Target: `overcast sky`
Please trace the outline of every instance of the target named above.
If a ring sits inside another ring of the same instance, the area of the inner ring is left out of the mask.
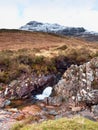
[[[18,28],[21,26],[26,24],[27,22],[35,20],[36,21],[48,23],[56,23],[61,24],[66,26],[83,27],[91,31],[97,31],[98,33],[98,0],[0,0],[0,28]]]

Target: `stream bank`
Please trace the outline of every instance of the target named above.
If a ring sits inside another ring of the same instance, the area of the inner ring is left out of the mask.
[[[9,112],[13,115],[12,118],[18,121],[20,121],[26,119],[31,116],[31,118],[28,123],[37,123],[50,119],[57,119],[63,117],[72,117],[75,115],[79,115],[94,121],[98,121],[98,57],[97,57],[95,58],[94,58],[90,61],[84,64],[79,66],[77,65],[72,65],[67,69],[58,82],[54,79],[58,78],[53,74],[40,77],[33,79],[34,82],[31,82],[32,76],[23,75],[20,80],[17,81],[15,80],[9,84],[10,88],[5,87],[5,91],[2,91],[0,95],[1,97],[0,99],[1,106],[4,102],[4,100],[1,100],[3,98],[7,100],[6,103],[6,107],[2,110]],[[48,97],[41,101],[37,100],[36,101],[34,97],[37,93],[38,94],[42,93],[45,88],[49,86],[53,87],[52,95],[49,96],[51,97]],[[9,100],[10,100],[12,104],[8,105],[9,104]],[[43,89],[41,90],[40,87],[42,87]],[[34,92],[34,96],[33,93],[33,91]],[[33,90],[38,90],[36,91]],[[40,89],[41,91],[39,92]],[[43,87],[44,84],[44,88]]]

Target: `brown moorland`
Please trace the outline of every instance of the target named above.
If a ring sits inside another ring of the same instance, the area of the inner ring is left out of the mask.
[[[55,47],[59,46],[66,45],[69,47],[79,48],[81,47],[92,48],[90,49],[94,50],[98,49],[98,44],[97,42],[93,42],[93,45],[92,42],[85,41],[84,39],[77,38],[65,36],[66,37],[62,36],[59,36],[55,34],[51,34],[40,32],[36,32],[24,31],[18,30],[12,29],[14,30],[1,29],[0,32],[0,50],[16,50],[25,48],[30,49],[38,48],[39,49],[46,49]]]

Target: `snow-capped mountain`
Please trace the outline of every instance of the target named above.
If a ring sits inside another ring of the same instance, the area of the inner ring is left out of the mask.
[[[82,28],[78,27],[80,28],[68,27],[67,27],[57,24],[42,23],[40,22],[32,21],[30,22],[25,25],[19,28],[22,30],[34,31],[47,32],[59,34],[66,35],[73,35],[73,32],[75,34],[82,33],[86,31],[85,29],[81,27]]]
[[[35,32],[33,31],[43,32],[52,33],[60,35],[74,36],[78,37],[82,37],[86,39],[87,40],[91,41],[95,41],[97,40],[98,42],[98,33],[90,32],[85,29],[82,27],[68,27],[57,24],[43,23],[35,21],[30,21],[30,22],[23,26],[18,29],[22,30],[31,31]]]

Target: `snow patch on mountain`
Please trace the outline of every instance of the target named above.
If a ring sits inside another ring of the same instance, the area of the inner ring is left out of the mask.
[[[54,23],[56,24],[44,23],[43,23],[35,21],[32,21],[30,22],[25,25],[21,27],[20,26],[20,30],[34,31],[45,32],[53,33],[65,35],[71,35],[81,33],[86,31],[84,28],[80,27],[74,28],[76,27],[67,27]]]

